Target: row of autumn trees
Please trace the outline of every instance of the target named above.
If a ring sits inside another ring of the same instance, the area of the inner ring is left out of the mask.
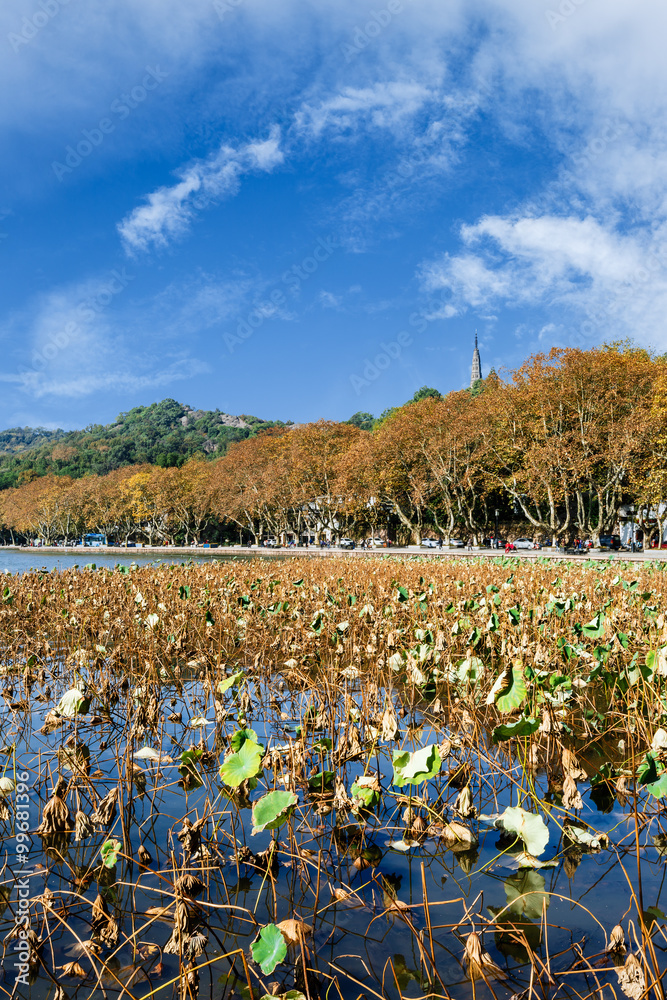
[[[667,361],[626,345],[591,350],[555,349],[548,355],[535,355],[504,381],[490,375],[478,396],[465,391],[419,400],[394,411],[370,432],[350,424],[325,421],[272,430],[232,445],[225,457],[214,462],[195,458],[179,468],[135,466],[76,480],[48,475],[0,493],[0,522],[13,539],[36,535],[48,542],[73,538],[91,530],[118,541],[141,537],[151,543],[162,541],[187,543],[202,538],[318,537],[322,531],[359,537],[389,527],[398,540],[414,543],[426,534],[447,538],[456,533],[477,539],[492,532],[498,508],[502,525],[513,519],[533,534],[553,539],[577,535],[595,539],[614,530],[622,504],[632,503],[659,518],[657,528],[662,536],[660,503],[667,498]]]

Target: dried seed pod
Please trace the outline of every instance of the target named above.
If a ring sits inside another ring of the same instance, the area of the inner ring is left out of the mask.
[[[92,923],[95,928],[106,923],[109,918],[109,912],[107,904],[99,892],[92,906]]]
[[[644,995],[646,988],[645,978],[641,963],[635,955],[630,953],[627,957],[624,965],[617,969],[618,982],[623,992],[633,1000],[640,1000]]]
[[[189,934],[190,914],[187,906],[185,902],[181,897],[177,897],[174,919],[175,926],[171,936],[164,948],[164,954],[170,954],[183,955],[185,951],[187,940]]]
[[[183,818],[183,828],[176,834],[183,847],[184,858],[186,862],[193,856],[198,853],[201,848],[201,831],[206,821],[205,816],[192,823],[188,817]]]
[[[99,803],[91,818],[93,823],[105,826],[110,825],[114,820],[116,813],[116,806],[118,795],[118,787],[115,785]]]
[[[148,865],[153,861],[151,854],[142,843],[138,848],[137,852],[137,856],[142,865]]]
[[[352,806],[352,801],[348,795],[343,781],[336,775],[335,784],[335,791],[332,803],[334,809],[341,810],[347,810]]]
[[[109,917],[106,923],[99,931],[99,938],[109,947],[114,947],[117,945],[119,937],[119,928],[115,918]]]
[[[75,819],[75,840],[83,840],[92,835],[94,831],[94,827],[90,817],[86,813],[79,809],[76,814]]]
[[[61,967],[64,976],[85,978],[87,974],[81,965],[77,961],[73,961]]]
[[[617,924],[611,931],[608,944],[606,948],[607,952],[624,953],[626,950],[624,940],[624,932],[621,925]]]
[[[454,811],[464,818],[474,816],[476,811],[473,804],[472,795],[469,784],[467,784],[459,791],[454,807]]]
[[[582,769],[576,755],[565,747],[562,752],[562,766],[564,775],[572,778],[575,782],[579,780],[583,781],[587,780],[586,772]]]
[[[178,878],[175,883],[175,891],[183,895],[194,897],[204,891],[205,887],[204,883],[197,877],[190,873],[186,873]]]
[[[198,930],[189,935],[186,944],[186,954],[188,959],[191,960],[200,956],[203,952],[208,940],[207,936]]]
[[[428,823],[422,815],[417,815],[413,820],[410,829],[413,836],[417,838],[423,835],[426,831],[428,827]]]
[[[480,937],[476,932],[472,932],[465,941],[464,960],[469,978],[473,980],[493,976],[503,978],[503,972],[496,964],[488,953],[483,950]]]
[[[562,801],[564,809],[583,810],[583,802],[575,780],[568,772],[564,780]]]
[[[66,832],[70,829],[71,825],[69,810],[65,798],[67,782],[60,776],[53,791],[52,797],[47,803],[44,808],[40,825],[37,829],[37,833],[41,835],[47,835]]]

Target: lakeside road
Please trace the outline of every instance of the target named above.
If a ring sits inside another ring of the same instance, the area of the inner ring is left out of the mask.
[[[162,557],[170,560],[176,557],[226,559],[236,557],[254,557],[278,559],[301,557],[322,558],[363,558],[418,557],[431,559],[490,558],[505,557],[505,550],[452,548],[433,549],[414,546],[365,549],[321,548],[313,546],[306,547],[272,548],[239,546],[214,548],[171,546],[144,546],[140,548],[128,548],[117,546],[82,547],[46,546],[0,546],[0,561],[3,552],[39,557],[39,555],[79,557],[93,563],[96,556],[121,556],[126,560],[133,557]],[[545,548],[540,550],[517,549],[506,555],[529,561],[544,558],[556,560],[589,560],[613,562],[667,562],[667,549],[635,553],[624,551],[592,550],[586,554]]]

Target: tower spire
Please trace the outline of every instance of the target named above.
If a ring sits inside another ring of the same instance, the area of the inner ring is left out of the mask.
[[[482,378],[481,371],[481,360],[478,345],[477,331],[475,329],[475,335],[474,348],[472,360],[471,379],[470,387],[473,387],[474,383]]]

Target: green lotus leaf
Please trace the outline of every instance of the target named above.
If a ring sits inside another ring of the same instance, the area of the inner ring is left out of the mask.
[[[275,924],[268,924],[261,928],[258,938],[251,945],[252,957],[260,966],[264,975],[270,975],[279,963],[283,962],[287,954],[287,945],[281,932]]]
[[[661,798],[667,796],[667,771],[659,760],[656,751],[650,750],[638,767],[637,771],[638,779],[638,785],[646,787],[650,794],[657,798]]]
[[[235,731],[232,735],[230,741],[231,749],[236,752],[240,751],[243,745],[247,741],[251,741],[256,744],[263,747],[259,740],[256,732],[249,728],[244,728]]]
[[[535,733],[539,729],[540,721],[523,716],[515,722],[504,725],[500,725],[493,730],[492,735],[492,739],[493,743],[497,743],[514,738],[527,737]]]
[[[252,809],[253,835],[264,830],[277,829],[291,814],[299,801],[295,793],[284,790],[276,790],[268,793],[255,802]]]
[[[224,679],[218,683],[217,692],[221,694],[225,692],[233,686],[239,684],[244,677],[244,671],[239,671]]]
[[[316,774],[308,779],[308,785],[310,790],[316,792],[323,792],[333,786],[335,775],[335,771],[325,770]]]
[[[252,740],[246,740],[238,752],[228,755],[218,772],[224,783],[232,787],[237,787],[244,781],[257,775],[261,769],[261,761],[264,753],[263,748]]]
[[[307,1000],[305,994],[298,990],[289,990],[288,992],[276,995],[264,994],[259,1000]]]
[[[119,853],[122,847],[121,842],[115,839],[110,839],[103,844],[100,849],[100,853],[104,867],[111,869],[116,865]]]
[[[85,698],[83,694],[78,689],[74,688],[64,694],[56,707],[58,714],[67,718],[72,718],[79,714],[85,714],[88,710],[90,703],[90,699]]]
[[[442,762],[437,746],[432,744],[418,750],[413,753],[394,751],[393,758],[394,774],[393,783],[399,787],[404,787],[407,783],[416,785],[435,776],[440,770]]]
[[[528,854],[537,857],[543,853],[549,841],[549,832],[544,822],[540,816],[528,812],[520,807],[507,807],[504,812],[499,818],[503,828],[508,832],[517,834],[523,841]]]
[[[361,786],[354,782],[351,787],[350,794],[354,800],[359,800],[363,807],[370,809],[375,807],[380,801],[381,797],[381,793],[374,788]]]
[[[487,698],[487,704],[495,704],[499,711],[503,714],[518,710],[523,704],[527,695],[527,691],[524,673],[520,663],[516,663],[502,672],[493,686]]]

